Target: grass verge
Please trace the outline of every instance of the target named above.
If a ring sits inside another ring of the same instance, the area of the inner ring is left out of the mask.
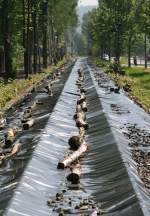
[[[32,86],[37,84],[39,81],[48,76],[48,74],[52,73],[54,69],[58,68],[58,67],[64,63],[65,63],[65,60],[62,60],[64,61],[60,61],[56,66],[51,66],[46,69],[41,72],[43,73],[38,73],[34,75],[30,75],[28,79],[18,79],[14,80],[11,82],[7,84],[3,83],[4,82],[0,83],[0,111],[3,112],[7,106],[10,101],[13,100],[17,100],[17,97],[19,100],[20,95],[22,95],[26,90]]]
[[[125,74],[124,76],[113,73],[110,74],[112,78],[116,81],[117,84],[123,88],[134,101],[135,101],[148,112],[150,113],[150,68],[146,69],[141,67],[133,67],[129,68],[127,67],[123,67],[124,72],[125,70]],[[107,65],[106,66],[106,61],[104,61],[104,69],[108,68],[109,63],[107,61]],[[100,66],[102,66],[103,65],[101,60],[100,62]],[[94,62],[98,64],[96,65],[99,65],[97,62],[99,61],[97,60]]]
[[[124,68],[125,72],[125,76],[118,76],[118,78],[117,79],[119,84],[124,87],[125,85],[127,86],[128,84],[129,88],[129,95],[133,96],[133,99],[137,102],[146,110],[149,112],[150,112],[150,69],[149,69],[134,67],[130,68],[126,67]]]

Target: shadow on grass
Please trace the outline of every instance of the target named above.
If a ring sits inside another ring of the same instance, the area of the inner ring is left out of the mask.
[[[142,77],[140,78],[144,77],[148,77],[149,76],[150,78],[150,73],[148,72],[130,72],[128,75],[131,77],[135,78],[139,78]]]

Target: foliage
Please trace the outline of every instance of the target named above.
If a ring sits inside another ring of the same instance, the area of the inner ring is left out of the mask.
[[[145,61],[147,60],[148,50],[149,46],[150,32],[150,0],[130,0],[132,1],[124,0],[99,0],[99,7],[85,15],[83,25],[83,34],[87,41],[87,48],[90,54],[93,54],[93,50],[95,55],[101,57],[102,60],[106,54],[107,54],[111,60],[111,56],[115,57],[119,62],[121,55],[128,55],[128,62],[129,68],[131,65],[131,55],[135,55],[140,53],[139,48],[144,53]],[[142,50],[141,46],[145,47]],[[90,41],[90,46],[88,45]]]
[[[0,42],[0,76],[4,76],[6,79],[13,76],[16,71],[24,68],[24,73],[26,74],[26,78],[30,74],[37,73],[42,67],[47,68],[48,64],[56,63],[63,58],[66,53],[66,45],[67,43],[65,35],[69,29],[77,25],[77,20],[76,9],[78,0],[33,0],[0,0],[0,35],[1,33]]]
[[[2,81],[0,83],[0,92],[1,90],[0,99],[0,110],[1,112],[6,105],[8,101],[9,102],[12,99],[18,98],[23,94],[25,90],[34,85],[44,78],[49,74],[56,68],[60,66],[60,65],[64,63],[64,59],[63,61],[59,62],[57,66],[52,66],[47,69],[43,70],[43,73],[39,73],[34,75],[30,75],[28,79],[19,79],[13,80],[9,79],[7,84]]]
[[[80,56],[88,55],[87,54],[85,48],[86,47],[84,39],[82,35],[83,34],[81,34],[77,32],[76,32],[74,36],[74,41],[75,45],[74,49],[75,47],[75,52]]]
[[[108,61],[99,59],[100,58],[96,58],[94,62],[98,67],[100,67],[107,68],[108,66],[109,65],[110,65]]]
[[[119,76],[113,75],[118,84],[124,88],[126,88],[127,85],[128,87],[128,89],[126,89],[133,98],[143,106],[146,110],[150,112],[150,84],[149,86],[150,80],[150,69],[140,68],[135,67],[131,68],[126,67],[124,69],[126,73],[126,76]]]

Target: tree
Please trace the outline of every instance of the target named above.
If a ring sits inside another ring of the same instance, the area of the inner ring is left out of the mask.
[[[128,66],[131,67],[131,55],[135,44],[142,38],[144,39],[145,57],[145,67],[147,67],[147,54],[148,46],[150,31],[149,22],[150,24],[150,0],[130,0],[132,1],[124,0],[99,0],[99,7],[86,15],[85,14],[85,19],[83,27],[83,32],[88,41],[90,35],[90,43],[92,43],[91,47],[99,49],[101,54],[100,55],[102,59],[107,53],[109,56],[110,60],[112,54],[115,58],[119,63],[121,55],[128,54]],[[86,25],[86,31],[84,30]]]
[[[0,40],[0,73],[5,72],[6,79],[14,75],[14,71],[22,68],[23,66],[26,78],[33,73],[37,73],[37,71],[41,69],[41,67],[47,68],[48,64],[57,63],[61,59],[62,59],[66,51],[65,47],[65,35],[67,31],[76,25],[77,21],[76,8],[78,0],[72,0],[68,1],[62,0],[14,0],[0,0],[0,31],[1,35]]]
[[[10,26],[10,21],[9,14],[12,2],[12,1],[7,0],[3,0],[1,4],[1,23],[2,41],[2,50],[3,54],[2,55],[2,63],[5,64],[1,67],[4,69],[5,73],[5,77],[6,79],[12,76],[12,54],[11,43]]]
[[[136,16],[137,16],[139,31],[143,33],[144,35],[144,42],[145,58],[145,68],[147,68],[147,47],[148,39],[148,35],[150,35],[150,25],[149,27],[150,21],[150,9],[149,4],[150,6],[150,0],[138,0],[137,3]]]

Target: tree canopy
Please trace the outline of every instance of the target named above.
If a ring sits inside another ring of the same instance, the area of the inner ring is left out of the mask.
[[[23,70],[27,78],[29,74],[38,72],[42,67],[46,68],[48,64],[57,63],[61,59],[62,59],[66,51],[66,43],[67,43],[65,35],[69,28],[76,26],[77,22],[76,8],[79,0],[68,0],[70,1],[62,0],[0,0],[0,68],[0,75],[5,77],[6,79],[15,75],[16,70]]]
[[[133,50],[135,43],[139,48],[143,43],[144,51],[145,63],[145,67],[147,67],[147,58],[149,49],[150,33],[150,0],[130,0],[132,1],[124,0],[99,0],[99,6],[91,12],[85,15],[83,26],[83,33],[86,38],[92,45],[88,47],[89,51],[102,57],[108,54],[110,59],[113,55],[119,62],[120,56],[124,53],[128,55],[128,64],[130,67],[131,63],[130,60],[131,54],[136,55],[136,50]]]

